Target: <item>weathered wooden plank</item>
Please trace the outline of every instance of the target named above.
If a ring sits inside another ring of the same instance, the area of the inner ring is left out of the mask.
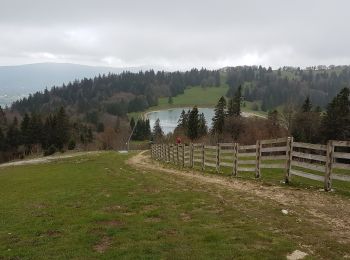
[[[242,167],[238,167],[238,171],[249,172],[255,172],[255,168]]]
[[[270,147],[262,148],[261,151],[264,152],[285,152],[287,151],[287,147],[285,146],[281,147]]]
[[[233,162],[230,163],[226,162],[222,162],[221,160],[220,165],[221,166],[232,167],[233,166]]]
[[[325,172],[326,167],[324,166],[326,165],[318,165],[305,162],[301,162],[293,160],[292,161],[292,166],[296,166],[304,168],[318,171],[323,172]]]
[[[201,143],[193,143],[194,148],[195,147],[199,147],[200,148],[204,145]]]
[[[293,157],[297,157],[311,160],[318,160],[316,161],[326,162],[326,156],[320,155],[311,154],[299,152],[293,151],[292,154]]]
[[[349,159],[350,159],[350,153],[338,152],[334,152],[334,156],[332,157],[336,158]]]
[[[337,174],[333,173],[332,175],[332,179],[344,181],[350,181],[350,176]]]
[[[278,143],[287,142],[288,137],[283,137],[285,138],[281,138],[266,140],[262,140],[260,141],[262,145],[263,144],[269,144]]]
[[[306,178],[314,180],[323,182],[324,181],[324,177],[319,175],[308,173],[305,172],[292,169],[291,172],[292,175],[296,175],[297,176]]]
[[[202,163],[202,159],[195,159],[194,157],[193,161],[195,162]]]
[[[239,150],[241,151],[242,150],[250,150],[258,148],[257,147],[257,145],[255,144],[253,145],[245,145],[239,146]]]
[[[242,165],[249,164],[256,164],[256,160],[238,160],[238,164]]]
[[[264,160],[284,160],[286,159],[286,155],[266,155],[261,157],[263,161]]]
[[[350,147],[350,141],[338,141],[332,140],[334,141],[330,141],[332,142],[334,146],[349,147]]]
[[[207,161],[216,162],[217,160],[216,156],[215,158],[213,157],[207,157],[207,155],[205,155],[205,160]]]
[[[219,146],[222,147],[234,147],[234,143],[219,143]]]
[[[216,150],[217,148],[217,146],[205,145],[205,149],[212,149]]]
[[[333,163],[333,168],[347,169],[350,170],[350,164],[337,163]]]
[[[263,168],[269,168],[273,169],[271,168],[278,169],[283,169],[285,168],[285,164],[261,164],[260,167]]]
[[[205,162],[205,166],[207,166],[216,168],[216,163],[211,163]]]
[[[305,143],[299,142],[293,142],[293,147],[301,148],[305,148],[309,149],[318,150],[326,151],[327,150],[327,146],[326,145],[318,144]]]

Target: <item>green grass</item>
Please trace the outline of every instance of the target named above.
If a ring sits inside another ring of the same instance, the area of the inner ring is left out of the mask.
[[[308,250],[300,248],[300,244],[311,247],[315,258],[336,259],[350,253],[348,245],[338,243],[332,238],[327,227],[318,225],[304,218],[300,224],[297,220],[298,216],[292,214],[285,216],[281,214],[281,206],[271,201],[253,198],[244,193],[231,190],[212,184],[197,183],[192,180],[159,172],[133,170],[124,161],[130,156],[111,152],[105,152],[66,159],[46,164],[0,168],[0,259],[121,259],[170,259],[284,259],[287,254],[297,249]]]
[[[158,110],[171,108],[186,107],[191,107],[195,106],[202,107],[214,107],[217,103],[221,96],[226,96],[227,91],[229,89],[227,85],[222,85],[219,87],[208,87],[204,88],[200,86],[195,86],[186,88],[183,94],[180,94],[173,98],[173,104],[168,104],[168,97],[163,97],[158,99],[158,105],[151,107],[144,112],[134,112],[128,114],[129,118],[139,118],[142,114],[146,112]],[[259,115],[265,116],[268,114],[263,111],[253,111],[252,108],[253,102],[245,101],[245,106],[242,106],[242,111],[249,112]],[[259,101],[257,103],[261,105]]]

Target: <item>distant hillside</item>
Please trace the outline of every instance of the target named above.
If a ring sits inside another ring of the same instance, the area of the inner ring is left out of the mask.
[[[92,78],[100,74],[119,73],[126,69],[121,68],[103,67],[89,66],[76,64],[62,63],[40,63],[34,64],[12,66],[0,66],[0,105],[8,104],[19,98],[46,88],[50,89],[52,86],[65,84],[76,79],[88,78]],[[138,71],[143,68],[127,68],[128,71]]]

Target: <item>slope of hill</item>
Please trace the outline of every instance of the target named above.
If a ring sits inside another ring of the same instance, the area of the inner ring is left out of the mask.
[[[62,63],[40,63],[36,64],[32,64],[13,66],[0,66],[0,104],[8,104],[19,98],[38,91],[43,90],[47,87],[49,89],[53,86],[61,85],[77,79],[88,78],[92,78],[100,74],[119,73],[126,69],[121,68],[105,67],[89,66],[76,64]],[[127,70],[136,72],[142,68],[127,68]]]
[[[0,259],[70,259],[74,258],[87,259],[136,259],[140,258],[155,259],[182,258],[209,259],[213,258],[222,259],[234,258],[243,259],[284,259],[293,252],[299,250],[308,254],[310,258],[321,259],[340,259],[350,254],[349,239],[349,226],[347,222],[349,199],[343,196],[334,196],[311,189],[299,189],[282,186],[266,185],[259,181],[237,179],[228,182],[224,176],[183,173],[160,167],[156,169],[144,167],[144,163],[161,166],[145,156],[126,164],[130,156],[113,152],[99,152],[58,160],[51,163],[7,167],[1,169],[0,180]],[[283,215],[281,209],[288,209],[289,214]],[[131,164],[141,160],[143,164],[138,163],[132,167]]]

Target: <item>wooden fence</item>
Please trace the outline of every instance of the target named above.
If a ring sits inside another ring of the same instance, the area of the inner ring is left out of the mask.
[[[239,172],[254,172],[256,178],[261,178],[261,169],[284,169],[284,181],[289,184],[293,175],[323,182],[325,190],[328,191],[332,189],[332,180],[350,181],[350,141],[329,141],[326,145],[294,142],[292,137],[281,138],[268,140],[259,140],[253,145],[240,145],[237,143],[219,143],[214,146],[200,143],[180,144],[153,144],[151,147],[151,156],[155,159],[176,164],[182,167],[192,167],[199,166],[203,171],[208,167],[213,168],[219,172],[222,167],[230,168],[233,176],[237,176]],[[336,169],[337,173],[332,172]]]

